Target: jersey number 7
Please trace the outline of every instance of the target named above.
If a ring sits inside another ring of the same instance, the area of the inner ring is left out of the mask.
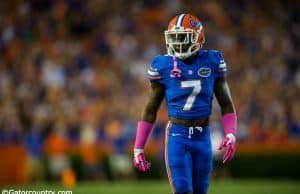
[[[190,111],[196,99],[196,96],[200,93],[201,89],[201,81],[199,80],[190,80],[188,81],[181,81],[181,88],[193,88],[192,92],[191,93],[188,97],[184,105],[183,110],[185,111]]]

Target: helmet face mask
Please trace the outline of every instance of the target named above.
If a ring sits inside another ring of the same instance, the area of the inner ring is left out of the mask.
[[[172,19],[169,25],[168,30],[165,31],[165,38],[167,49],[168,54],[179,58],[184,60],[185,59],[191,56],[199,50],[204,42],[204,34],[200,20],[193,16],[188,14],[181,14],[180,16],[176,16],[176,17]],[[181,18],[181,24],[179,25],[178,19]]]
[[[199,35],[191,30],[178,31],[174,30],[172,31],[165,31],[165,38],[169,56],[170,55],[174,55],[179,58],[182,59],[186,59],[200,49],[200,45],[197,41]]]

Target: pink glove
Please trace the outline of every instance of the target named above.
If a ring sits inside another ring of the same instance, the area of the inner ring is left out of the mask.
[[[148,161],[146,161],[144,153],[144,150],[142,149],[134,149],[134,158],[133,163],[136,169],[142,172],[145,172],[149,170],[151,165]]]
[[[219,148],[217,149],[222,150],[224,148],[226,148],[223,158],[223,163],[225,163],[232,160],[234,156],[236,148],[235,149],[235,144],[236,138],[234,134],[230,133],[226,135],[225,139],[223,139],[223,140],[219,146]]]

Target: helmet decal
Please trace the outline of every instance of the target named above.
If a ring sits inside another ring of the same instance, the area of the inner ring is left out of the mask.
[[[190,25],[194,28],[201,28],[202,26],[201,22],[193,19],[190,19]]]

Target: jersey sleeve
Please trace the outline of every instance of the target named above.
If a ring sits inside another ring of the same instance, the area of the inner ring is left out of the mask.
[[[214,56],[214,61],[216,65],[216,77],[218,77],[225,76],[227,73],[227,66],[222,54],[220,51],[215,51]]]
[[[149,67],[147,71],[147,78],[148,78],[150,82],[161,82],[162,80],[162,73],[160,67],[160,63],[161,63],[158,57],[155,57],[152,61],[152,62]]]

